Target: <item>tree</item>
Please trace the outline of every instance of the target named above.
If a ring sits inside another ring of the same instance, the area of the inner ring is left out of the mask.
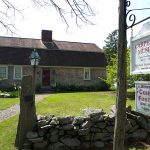
[[[130,75],[130,50],[131,49],[127,48],[126,56],[127,70],[127,87],[134,87],[134,82],[137,81],[145,81],[149,80],[149,76],[148,74],[146,75],[147,74],[143,75]],[[117,54],[114,54],[112,58],[111,56],[111,60],[112,64],[107,66],[106,68],[107,72],[107,77],[106,81],[112,88],[114,84],[115,85],[117,78],[117,69],[118,61]]]
[[[109,33],[109,34],[105,41],[105,46],[103,48],[104,51],[106,56],[107,62],[108,64],[112,64],[111,59],[111,57],[115,56],[113,55],[117,53],[117,49],[118,39],[118,30],[114,30],[113,32]]]
[[[67,20],[66,15],[70,13],[71,15],[71,17],[75,17],[75,19],[77,26],[80,26],[81,21],[82,22],[86,24],[92,24],[92,23],[89,19],[90,16],[94,16],[95,15],[92,8],[91,7],[87,1],[88,0],[65,0],[60,2],[60,0],[58,3],[58,0],[31,0],[37,7],[41,7],[51,9],[53,6],[55,9],[59,14],[62,20],[63,21],[65,22],[68,27],[69,27],[68,21]],[[8,0],[1,0],[0,2],[2,10],[0,12],[0,24],[5,30],[6,28],[7,33],[9,33],[13,34],[16,29],[15,24],[15,20],[16,14],[19,14],[23,16],[22,10],[18,9],[13,3],[12,1]]]

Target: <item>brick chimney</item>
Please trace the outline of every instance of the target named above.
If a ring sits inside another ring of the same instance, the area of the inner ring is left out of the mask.
[[[47,42],[52,42],[52,31],[50,30],[42,30],[41,37],[42,35],[41,39],[42,37],[42,42],[46,43]]]

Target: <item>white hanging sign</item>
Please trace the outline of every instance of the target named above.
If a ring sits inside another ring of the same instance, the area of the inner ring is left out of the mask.
[[[135,97],[136,107],[136,111],[140,112],[146,115],[150,116],[150,81],[136,81],[135,84]]]
[[[150,74],[150,23],[146,23],[148,24],[143,25],[143,27],[141,31],[136,37],[132,38],[131,39],[131,52],[130,59],[131,57],[130,64],[130,74]]]

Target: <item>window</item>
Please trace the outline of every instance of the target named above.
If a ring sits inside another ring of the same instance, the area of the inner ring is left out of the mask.
[[[22,78],[22,67],[20,66],[14,66],[14,79],[19,80],[23,79]]]
[[[91,75],[90,72],[91,72],[90,68],[84,68],[84,80],[90,80],[91,79]]]
[[[0,79],[8,79],[8,67],[6,66],[0,66]]]

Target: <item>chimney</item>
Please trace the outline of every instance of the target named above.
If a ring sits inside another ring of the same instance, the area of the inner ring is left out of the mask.
[[[50,30],[42,30],[42,42],[52,42],[52,31]]]

